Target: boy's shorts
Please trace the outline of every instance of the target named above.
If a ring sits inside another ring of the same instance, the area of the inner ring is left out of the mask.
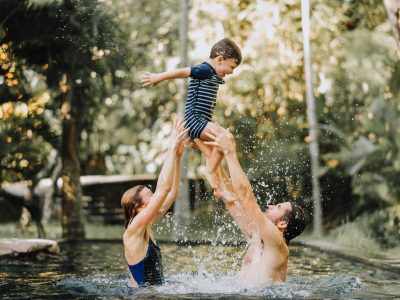
[[[189,129],[188,133],[189,137],[193,140],[197,138],[200,138],[200,136],[202,132],[210,121],[205,118],[206,117],[201,116],[189,115],[185,115],[185,123],[186,121],[185,127]]]

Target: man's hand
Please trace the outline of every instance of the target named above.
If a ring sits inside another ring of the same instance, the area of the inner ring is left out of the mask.
[[[155,86],[163,80],[160,74],[152,73],[148,72],[141,78],[142,87],[151,86]]]
[[[198,138],[196,138],[192,144],[194,148],[196,148],[201,151],[201,153],[205,156],[206,160],[209,160],[211,156],[213,147],[206,145],[203,141]]]
[[[218,150],[219,150],[225,154],[236,153],[236,144],[233,136],[230,132],[229,129],[224,129],[220,126],[218,132],[216,132],[211,130],[210,129],[211,133],[207,133],[208,137],[213,141],[209,142],[204,142],[205,144],[214,146],[218,148]]]

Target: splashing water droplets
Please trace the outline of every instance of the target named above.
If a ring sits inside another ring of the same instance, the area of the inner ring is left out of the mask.
[[[282,298],[305,298],[315,295],[323,296],[342,295],[361,288],[363,284],[359,278],[344,275],[338,276],[329,276],[311,279],[306,277],[291,277],[286,284],[268,284],[260,286],[241,286],[236,283],[236,277],[233,273],[221,274],[208,272],[205,265],[201,264],[197,272],[181,272],[174,274],[170,274],[166,279],[165,285],[153,287],[150,289],[143,288],[139,289],[132,289],[129,285],[129,280],[127,275],[99,275],[83,278],[70,278],[61,280],[58,284],[59,287],[82,292],[86,294],[105,295],[109,298],[111,296],[134,296],[138,297],[143,296],[171,296],[180,298],[179,295],[202,297],[206,298],[217,295],[257,297]]]

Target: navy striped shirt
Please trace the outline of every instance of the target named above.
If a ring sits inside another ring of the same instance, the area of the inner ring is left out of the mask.
[[[185,110],[185,115],[186,127],[189,128],[189,136],[193,139],[198,138],[206,126],[207,122],[211,121],[213,111],[215,106],[218,89],[220,84],[224,84],[225,82],[217,76],[215,71],[209,63],[204,62],[191,68],[190,75],[191,79],[189,84],[187,100]]]

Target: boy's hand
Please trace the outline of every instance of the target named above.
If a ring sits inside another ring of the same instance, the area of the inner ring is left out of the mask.
[[[162,81],[162,78],[160,74],[152,73],[148,72],[141,78],[142,87],[151,86],[155,86]]]

